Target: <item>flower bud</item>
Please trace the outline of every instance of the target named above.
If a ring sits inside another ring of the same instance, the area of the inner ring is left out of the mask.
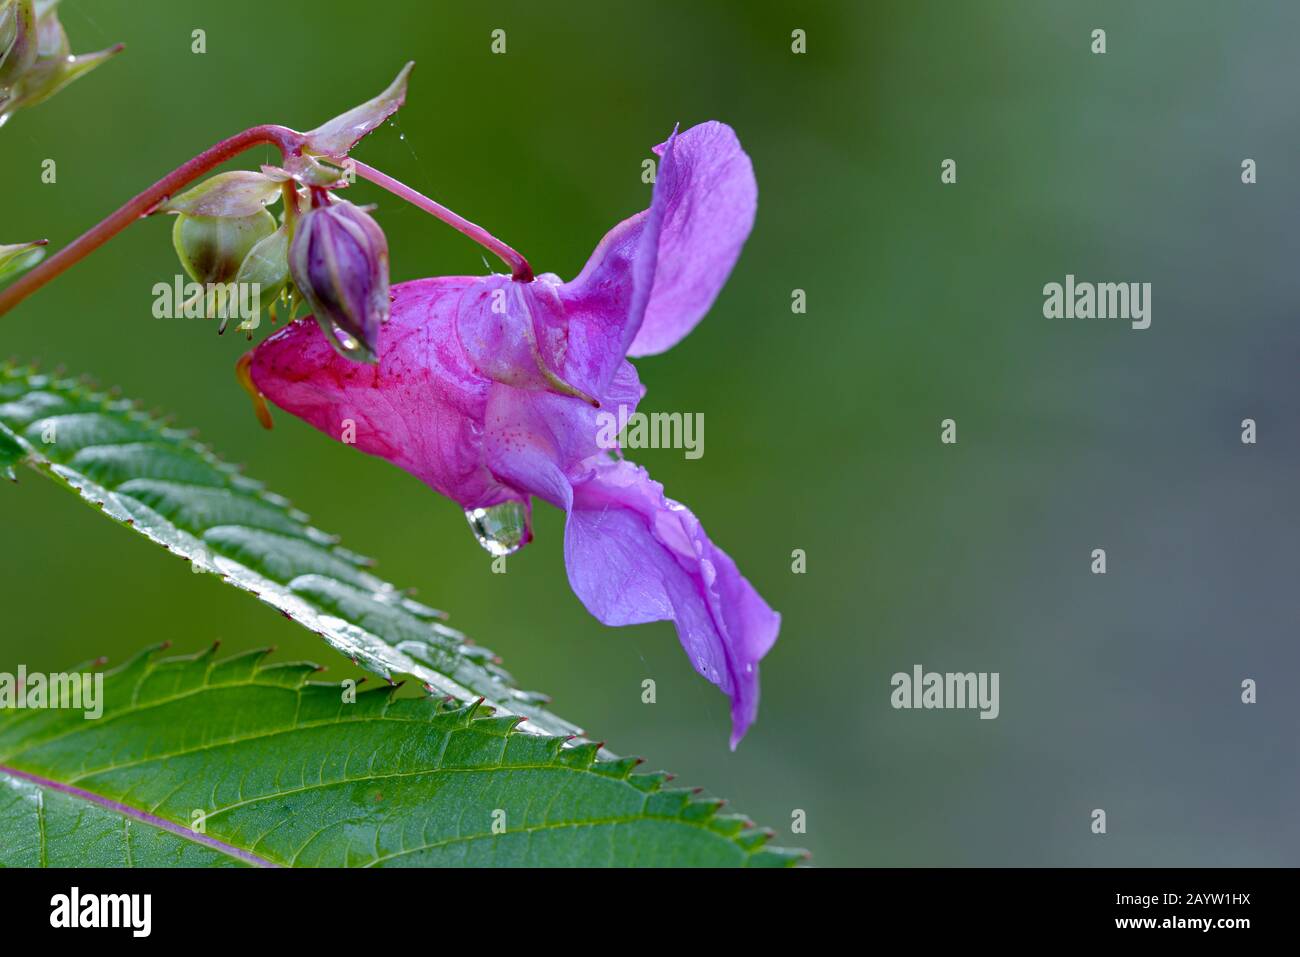
[[[38,35],[37,24],[32,0],[5,0],[0,12],[0,88],[11,88],[31,69],[38,55]]]
[[[179,214],[173,232],[173,243],[182,265],[191,278],[200,283],[227,283],[234,280],[249,253],[257,243],[276,232],[277,226],[275,219],[269,212],[263,210],[246,217],[219,217]]]
[[[389,259],[386,238],[377,223],[362,209],[344,200],[316,206],[304,213],[297,222],[289,253],[289,266],[294,283],[314,313],[323,330],[339,352],[348,358],[374,361],[380,324],[389,318]],[[319,203],[324,191],[315,191]]]
[[[35,105],[52,96],[68,84],[122,50],[121,44],[95,53],[77,56],[72,55],[68,38],[58,18],[56,4],[47,0],[0,0],[0,126],[16,109]]]
[[[35,265],[43,259],[48,240],[44,239],[30,242],[10,245],[0,245],[0,283],[4,282]]]

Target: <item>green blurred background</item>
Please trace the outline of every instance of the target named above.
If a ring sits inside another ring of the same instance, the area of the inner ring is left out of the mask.
[[[65,0],[63,19],[77,51],[126,41],[127,53],[0,132],[0,241],[48,236],[57,248],[167,171],[218,139],[261,121],[306,128],[380,91],[406,59],[417,60],[407,106],[355,154],[491,229],[545,271],[574,276],[605,229],[648,203],[640,165],[676,122],[728,121],[752,157],[761,192],[756,230],[711,315],[680,347],[637,364],[649,391],[642,409],[705,413],[705,456],[650,450],[633,455],[689,506],[784,619],[782,637],[764,664],[761,718],[735,755],[727,752],[727,701],[690,669],[668,623],[608,630],[588,616],[565,583],[560,515],[541,509],[535,542],[495,576],[457,508],[393,467],[332,442],[282,413],[262,432],[231,372],[248,343],[202,322],[151,318],[152,285],[177,273],[166,221],[144,221],[0,321],[4,352],[89,374],[165,410],[296,504],[500,655],[523,686],[551,692],[555,710],[611,744],[717,793],[826,865],[1297,864],[1297,569],[1300,565],[1295,307],[1300,128],[1294,113],[1300,7],[1292,3],[1110,2],[564,3],[311,0]],[[119,659],[161,638],[191,650],[220,637],[229,652],[269,643],[348,675],[352,667],[305,630],[103,518],[32,472],[0,492],[0,669],[54,670],[101,653]],[[428,216],[363,183],[351,198],[379,202],[396,280],[485,271],[480,249]],[[1002,716],[892,710],[889,677],[918,663],[934,671],[999,671]],[[1153,327],[1042,318],[1042,286],[1070,272],[1085,280],[1153,283]],[[1258,419],[1260,444],[1240,445],[1239,421]],[[1092,548],[1108,549],[1109,574],[1088,573]],[[957,420],[959,444],[940,445],[939,421]],[[1106,808],[1110,833],[1091,835],[1089,812]],[[1242,158],[1259,162],[1259,184],[1240,184]],[[940,161],[958,160],[958,184],[940,185]],[[1259,681],[1259,704],[1239,703],[1245,677]],[[1090,31],[1106,29],[1108,53],[1090,54]],[[494,28],[507,30],[507,55],[489,53]],[[58,161],[57,184],[39,182],[43,159]],[[793,289],[807,290],[807,315],[790,313]],[[640,703],[645,677],[657,680],[658,704]],[[807,574],[791,574],[794,548],[807,550]],[[807,54],[790,52],[793,29],[807,31]],[[206,30],[207,54],[191,53],[192,30]],[[789,833],[794,810],[807,812],[807,834]],[[275,159],[259,149],[234,168]]]

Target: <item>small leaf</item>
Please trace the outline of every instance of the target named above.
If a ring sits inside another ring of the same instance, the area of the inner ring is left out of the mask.
[[[280,183],[263,173],[250,171],[231,171],[214,176],[176,197],[169,199],[158,207],[158,212],[175,212],[208,217],[239,218],[251,216],[262,210],[280,196]]]
[[[304,147],[308,152],[342,160],[357,142],[380,125],[401,107],[405,99],[408,77],[414,66],[414,62],[408,62],[387,89],[377,97],[327,122],[304,135]]]
[[[629,779],[623,768],[571,762],[563,737],[528,735],[478,703],[450,707],[437,699],[397,697],[393,688],[347,693],[342,685],[310,682],[314,665],[266,663],[264,651],[218,660],[212,650],[176,659],[146,653],[105,674],[96,706],[83,701],[83,709],[0,710],[0,866],[348,866],[766,866],[799,864],[802,852],[765,848],[766,833],[744,829],[746,819],[716,813],[719,802]],[[99,719],[87,721],[85,708],[103,706]]]
[[[46,239],[26,243],[10,245],[0,245],[0,282],[4,282],[36,265],[45,257]]]

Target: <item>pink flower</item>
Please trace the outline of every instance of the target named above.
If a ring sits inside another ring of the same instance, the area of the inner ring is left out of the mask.
[[[296,321],[259,346],[252,355],[250,374],[258,390],[282,408],[337,438],[350,418],[358,447],[394,463],[470,511],[502,507],[527,510],[534,495],[566,511],[565,557],[571,587],[589,611],[607,626],[671,619],[694,668],[731,697],[733,750],[758,713],[758,663],[775,642],[780,620],[685,506],[669,499],[644,470],[600,446],[601,412],[632,412],[645,391],[627,357],[664,352],[690,333],[717,297],[751,229],[756,207],[756,186],[749,160],[730,127],[712,121],[674,135],[655,151],[661,155],[651,207],[618,224],[604,237],[577,278],[567,283],[548,273],[526,282],[506,276],[432,278],[394,285],[390,320],[378,330],[377,365],[357,364],[337,355],[314,322]]]

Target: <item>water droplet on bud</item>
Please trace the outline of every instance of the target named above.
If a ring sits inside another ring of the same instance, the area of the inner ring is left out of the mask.
[[[524,502],[508,502],[496,506],[466,510],[465,516],[478,542],[494,557],[506,556],[516,552],[531,539],[531,532],[529,510]]]
[[[354,352],[358,350],[360,346],[357,340],[344,331],[340,325],[335,322],[332,326],[334,336],[340,347],[347,352]]]

